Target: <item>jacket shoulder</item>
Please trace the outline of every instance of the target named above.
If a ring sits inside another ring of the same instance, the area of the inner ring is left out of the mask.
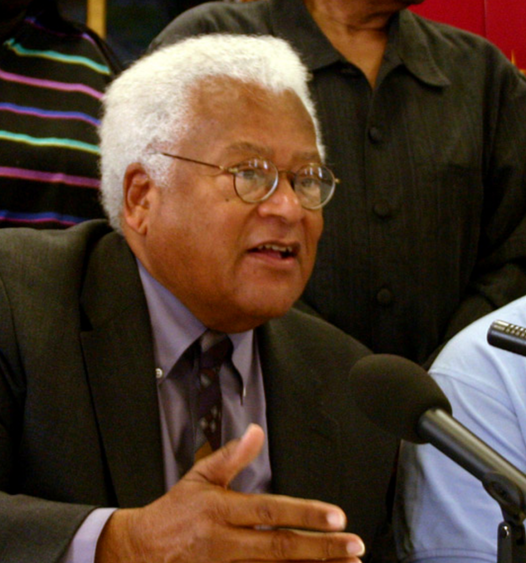
[[[54,229],[40,230],[29,228],[9,228],[0,230],[0,273],[14,273],[22,267],[31,267],[38,271],[54,271],[61,265],[67,267],[78,256],[82,256],[102,237],[112,231],[106,220],[94,220],[85,222],[73,227],[63,230]]]
[[[295,356],[301,357],[311,365],[324,365],[328,367],[333,366],[340,369],[340,374],[342,368],[348,369],[361,358],[372,353],[367,347],[335,326],[316,316],[300,310],[293,308],[283,317],[269,321],[262,329],[262,338],[267,343],[270,339],[274,343],[279,342],[282,349]]]
[[[27,228],[0,229],[0,281],[3,285],[11,303],[27,304],[33,299],[37,305],[39,299],[45,299],[50,308],[78,295],[89,257],[100,240],[113,232],[105,220],[92,220],[64,230],[39,230]]]

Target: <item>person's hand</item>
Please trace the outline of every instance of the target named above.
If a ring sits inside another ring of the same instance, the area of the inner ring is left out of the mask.
[[[227,489],[229,482],[259,454],[264,440],[263,430],[258,426],[252,424],[241,439],[233,441],[196,464],[167,494],[144,508],[118,510],[111,516],[102,533],[97,546],[95,563],[213,563],[269,561],[285,561],[305,562],[322,560],[337,563],[357,563],[365,548],[359,536],[341,532],[345,528],[346,520],[343,511],[336,506],[320,502],[275,495],[242,494]]]

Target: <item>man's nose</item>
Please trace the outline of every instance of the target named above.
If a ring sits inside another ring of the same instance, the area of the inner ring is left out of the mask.
[[[259,212],[264,216],[269,216],[273,215],[282,217],[285,220],[292,223],[300,221],[305,215],[305,210],[301,204],[298,196],[294,189],[292,184],[294,176],[292,173],[285,171],[279,171],[279,183],[274,193],[266,201],[259,203]]]

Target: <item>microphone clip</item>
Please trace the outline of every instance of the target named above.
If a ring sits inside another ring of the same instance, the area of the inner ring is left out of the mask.
[[[487,472],[482,479],[482,484],[489,495],[499,503],[504,519],[498,527],[498,563],[526,563],[526,534],[523,522],[526,518],[526,505],[523,491],[512,480],[497,472]]]

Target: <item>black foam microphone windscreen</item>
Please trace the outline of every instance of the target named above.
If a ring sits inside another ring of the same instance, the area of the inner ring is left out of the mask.
[[[452,410],[450,403],[438,385],[423,368],[411,361],[396,355],[382,354],[375,354],[361,358],[350,371],[350,392],[364,413],[374,422],[386,431],[398,437],[414,443],[422,443],[427,442],[417,433],[419,420],[428,409],[438,408],[451,414]]]

